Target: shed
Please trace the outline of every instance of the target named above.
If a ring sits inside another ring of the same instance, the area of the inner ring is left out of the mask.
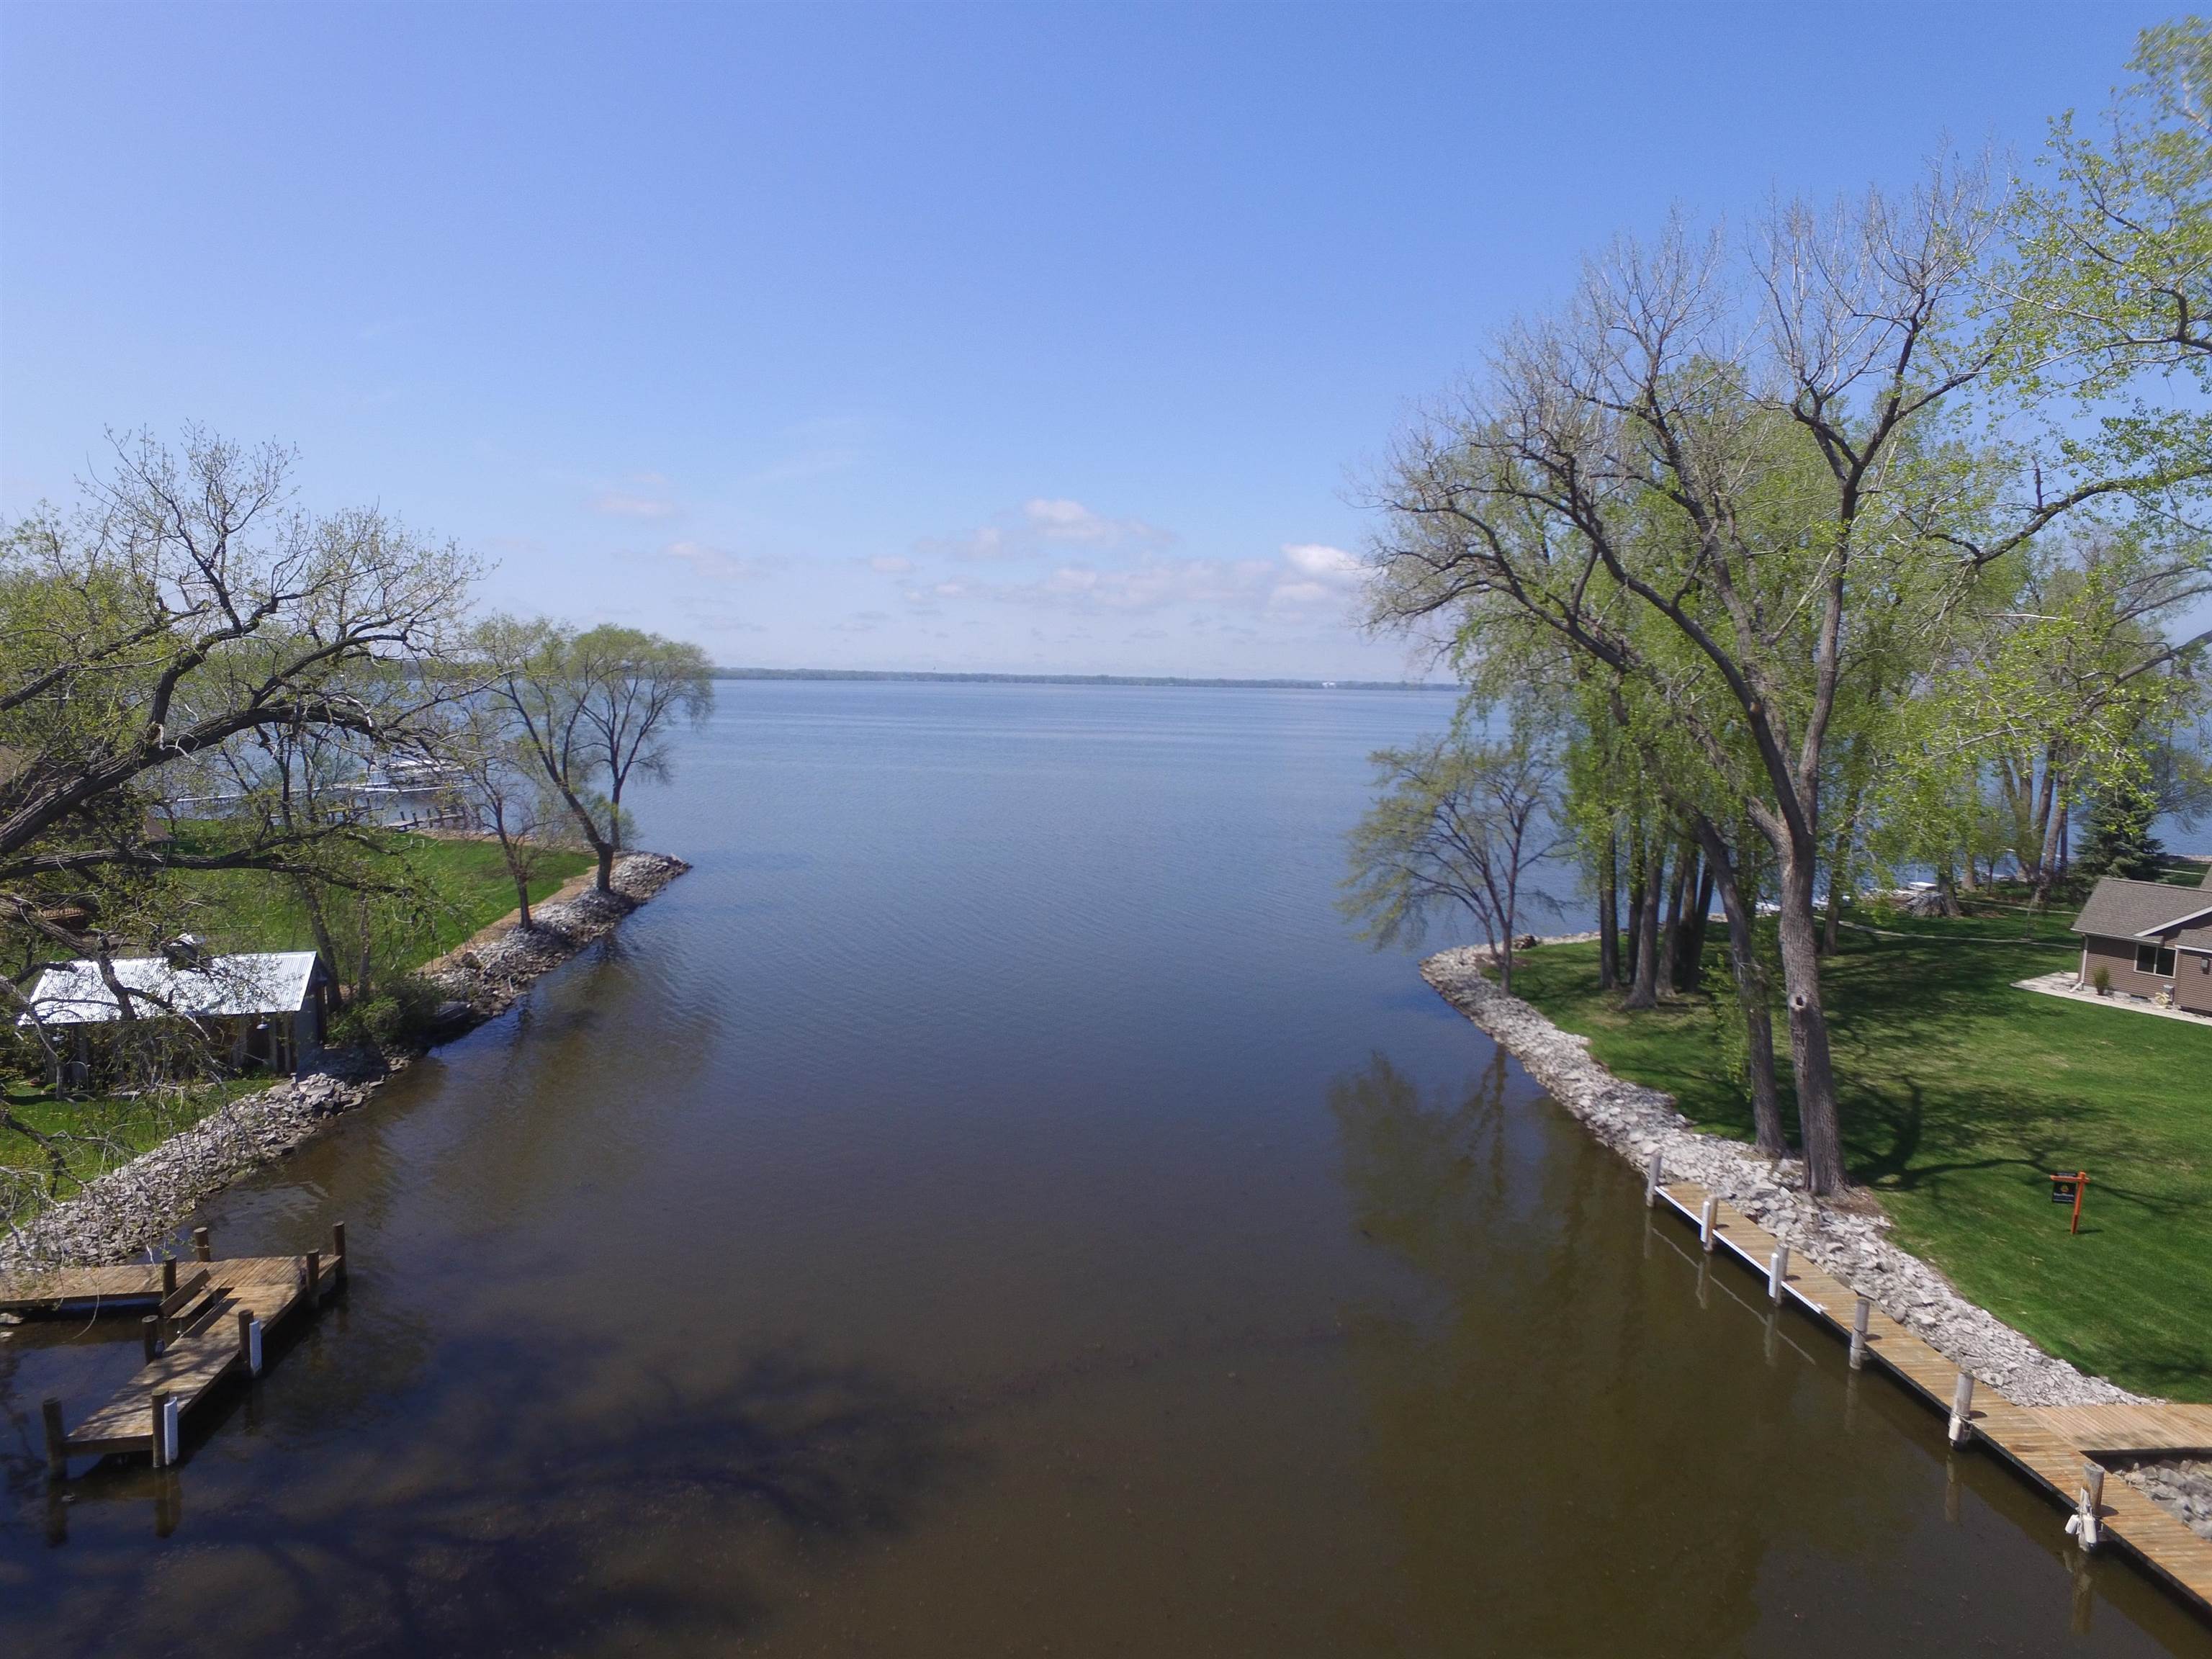
[[[187,951],[168,956],[114,958],[111,965],[139,1018],[189,1018],[220,1046],[227,1036],[229,1063],[236,1069],[254,1064],[292,1074],[325,1042],[331,974],[314,951],[207,956]],[[122,1020],[122,1011],[94,960],[80,960],[45,969],[28,994],[31,1008],[17,1016],[17,1026],[72,1033],[76,1060],[92,1060],[96,1034]]]

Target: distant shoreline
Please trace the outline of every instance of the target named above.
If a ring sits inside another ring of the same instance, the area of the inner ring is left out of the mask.
[[[1450,682],[1246,678],[1006,673],[716,667],[712,677],[722,680],[780,680],[1045,684],[1048,685],[1361,690],[1456,691],[1459,686]]]

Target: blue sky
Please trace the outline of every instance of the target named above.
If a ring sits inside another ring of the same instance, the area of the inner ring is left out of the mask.
[[[0,6],[0,510],[67,496],[114,426],[173,434],[184,422],[295,443],[312,505],[374,501],[495,561],[489,603],[693,637],[729,665],[1395,677],[1406,654],[1350,625],[1348,566],[1365,532],[1346,483],[1416,401],[1468,368],[1502,320],[1556,298],[1585,251],[1681,208],[1741,220],[1777,189],[1823,194],[1907,182],[1945,142],[2033,154],[2051,113],[2100,106],[2154,6],[1343,7],[48,6]]]

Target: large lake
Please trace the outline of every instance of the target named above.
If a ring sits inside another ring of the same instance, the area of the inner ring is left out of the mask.
[[[205,1207],[222,1252],[301,1250],[344,1218],[356,1261],[349,1294],[206,1431],[171,1481],[118,1467],[48,1499],[39,1447],[39,1398],[89,1399],[132,1369],[136,1340],[0,1340],[8,1493],[0,1542],[0,1652],[1262,1656],[2208,1652],[2212,1637],[2117,1558],[2069,1564],[2059,1516],[1984,1453],[1948,1457],[1937,1419],[1790,1315],[1771,1322],[1755,1283],[1646,1215],[1636,1173],[1594,1144],[1420,982],[1412,953],[1369,951],[1332,909],[1344,832],[1364,801],[1368,750],[1436,730],[1452,706],[1438,694],[733,682],[667,787],[642,800],[643,840],[697,865],[609,944],[541,983],[520,1008],[410,1071],[333,1134]]]

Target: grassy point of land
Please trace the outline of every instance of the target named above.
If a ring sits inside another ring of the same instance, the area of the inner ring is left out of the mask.
[[[373,933],[374,959],[384,975],[412,969],[455,947],[514,910],[514,888],[495,842],[393,834],[394,852],[407,860],[422,881],[429,902],[413,917],[380,916]],[[8,1086],[8,1109],[42,1133],[73,1136],[64,1156],[69,1176],[54,1194],[58,1198],[198,1122],[238,1095],[268,1086],[268,1076],[254,1074],[163,1097],[122,1097],[63,1101],[21,1080]],[[281,878],[257,872],[225,872],[202,877],[199,887],[208,909],[203,932],[216,948],[228,951],[311,949],[315,942],[306,913]],[[551,854],[530,888],[533,905],[545,902],[569,878],[594,866],[588,853]],[[22,1135],[0,1133],[0,1170],[47,1170],[46,1152]]]
[[[2135,1390],[2212,1402],[2212,1021],[2202,1026],[2018,991],[2011,981],[2074,965],[2079,945],[2059,918],[2012,912],[1956,921],[1868,916],[1888,938],[1849,929],[1826,972],[1848,1162],[1894,1220],[1898,1243],[1940,1267],[1962,1291],[2057,1354]],[[1594,1056],[1621,1076],[1671,1092],[1698,1127],[1748,1140],[1751,1118],[1711,1000],[1699,994],[1643,1014],[1624,1014],[1597,987],[1595,945],[1543,946],[1516,964],[1514,989],[1565,1029],[1589,1036]],[[2068,1210],[2051,1203],[2049,1174],[2081,1168],[2092,1174],[2081,1236],[2068,1237]],[[1727,972],[1717,951],[1708,958],[1709,978]]]

